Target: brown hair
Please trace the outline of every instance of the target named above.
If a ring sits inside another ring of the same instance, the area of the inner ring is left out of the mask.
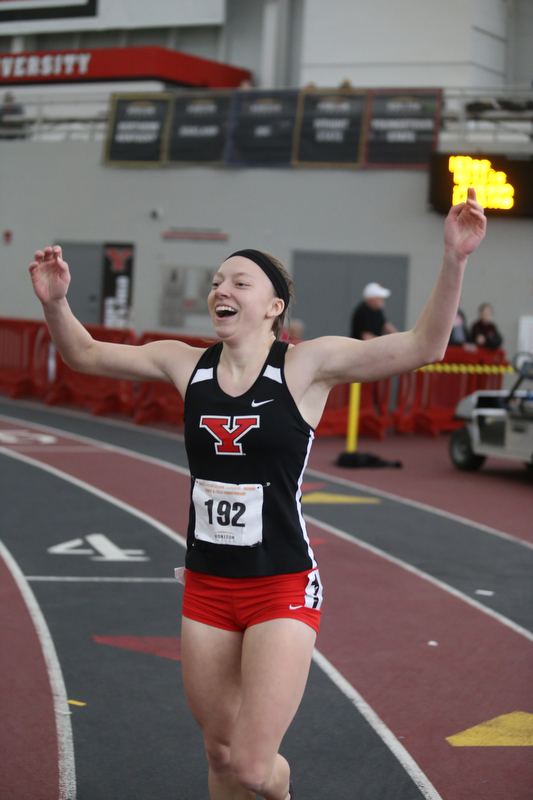
[[[290,296],[293,301],[296,299],[293,291],[294,287],[294,283],[288,271],[281,261],[266,251],[260,251],[271,260],[274,265],[279,271],[287,284]],[[272,326],[272,330],[277,340],[281,340],[286,317],[288,318],[288,307],[284,307],[282,313],[275,318]]]

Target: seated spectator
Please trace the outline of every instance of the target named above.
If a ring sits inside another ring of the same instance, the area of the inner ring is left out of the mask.
[[[457,313],[450,336],[448,344],[450,346],[463,346],[468,340],[468,328],[465,313],[460,309],[458,309]]]
[[[469,339],[477,345],[481,347],[485,347],[489,349],[497,349],[503,344],[503,338],[492,321],[493,311],[493,306],[489,303],[484,303],[479,306],[478,311],[479,318],[472,326],[470,333]]]
[[[475,344],[469,341],[469,335],[466,317],[464,313],[461,309],[458,309],[448,344],[448,346],[462,346],[465,350],[474,352],[477,348]]]

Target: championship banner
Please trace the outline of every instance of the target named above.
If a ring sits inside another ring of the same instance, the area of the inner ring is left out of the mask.
[[[228,143],[226,159],[230,166],[287,166],[291,165],[298,96],[298,90],[255,91],[243,90],[235,93],[232,126]]]
[[[174,100],[171,116],[167,161],[177,163],[223,163],[233,97],[233,92],[204,92],[189,92],[177,95]]]
[[[134,254],[134,244],[104,244],[103,286],[102,297],[102,319],[104,327],[115,328],[127,328],[131,326],[132,289]]]
[[[367,93],[348,90],[313,90],[300,93],[293,162],[297,166],[358,166],[362,158],[363,126],[366,108]]]
[[[162,160],[167,136],[170,106],[170,95],[165,94],[127,95],[114,95],[109,119],[105,158],[105,163],[123,166],[159,166]]]
[[[440,117],[441,97],[441,90],[371,90],[370,95],[370,107],[368,117],[364,163],[366,167],[410,167],[427,168],[431,154],[436,148]]]

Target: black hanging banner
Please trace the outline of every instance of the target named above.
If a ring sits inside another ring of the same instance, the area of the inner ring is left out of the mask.
[[[367,93],[340,89],[320,91],[316,90],[302,92],[299,100],[297,131],[295,139],[294,158],[295,165],[310,166],[359,166],[362,157],[363,127],[366,105]]]
[[[431,154],[436,148],[441,104],[441,90],[372,90],[370,94],[370,105],[366,136],[365,167],[403,167],[428,168]]]
[[[175,97],[171,118],[168,154],[168,162],[203,163],[223,162],[233,96],[233,92],[215,91],[200,91],[198,92],[185,92]]]
[[[254,91],[243,90],[235,92],[232,126],[227,149],[227,164],[234,166],[287,166],[291,164],[298,95],[298,90]]]
[[[135,95],[114,95],[108,126],[108,132],[106,150],[106,163],[125,166],[158,166],[162,160],[167,132],[170,107],[170,94],[137,94]]]

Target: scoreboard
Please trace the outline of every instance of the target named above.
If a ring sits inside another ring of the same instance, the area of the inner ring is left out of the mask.
[[[493,155],[483,154],[466,155],[462,154],[438,154],[432,156],[430,166],[429,202],[437,212],[447,213],[451,205],[466,201],[467,189],[472,186],[475,190],[478,202],[482,205],[487,215],[502,216],[533,216],[533,159],[525,157],[522,153],[519,158],[497,154]]]

